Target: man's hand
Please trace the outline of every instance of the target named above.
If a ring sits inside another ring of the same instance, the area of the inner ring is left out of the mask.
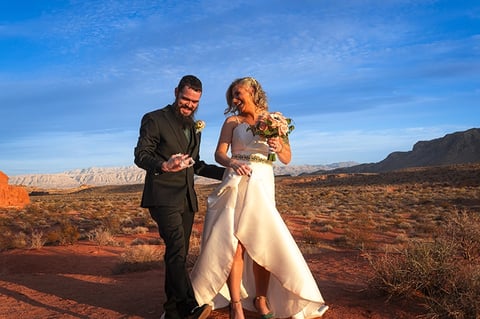
[[[165,172],[177,172],[189,167],[193,166],[195,162],[188,154],[175,154],[170,157],[168,161],[162,163],[162,170]]]

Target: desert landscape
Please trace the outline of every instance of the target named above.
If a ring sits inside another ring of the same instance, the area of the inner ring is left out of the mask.
[[[422,168],[414,168],[384,173],[323,174],[296,176],[278,176],[276,180],[278,209],[302,251],[330,309],[323,318],[331,319],[368,318],[479,318],[480,314],[480,218],[480,163]],[[139,207],[142,184],[117,186],[85,187],[78,189],[29,189],[31,203],[23,208],[4,208],[0,210],[0,318],[160,318],[162,313],[164,268],[162,260],[163,244],[147,211]],[[196,185],[201,209],[198,213],[192,238],[190,264],[194,263],[199,250],[207,196],[214,188],[215,184]],[[211,318],[228,318],[227,308],[212,311]],[[246,313],[249,318],[257,318],[256,313]]]

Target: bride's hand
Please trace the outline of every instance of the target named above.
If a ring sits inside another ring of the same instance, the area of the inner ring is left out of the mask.
[[[231,159],[229,165],[238,175],[246,175],[250,176],[252,170],[250,166],[244,163],[238,161],[234,159]]]
[[[283,148],[283,144],[281,139],[279,138],[281,137],[273,137],[267,139],[267,142],[270,148],[270,150],[276,153],[277,153],[281,152]]]

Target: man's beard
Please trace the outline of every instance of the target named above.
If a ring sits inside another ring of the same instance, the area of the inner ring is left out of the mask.
[[[184,129],[193,127],[194,123],[194,116],[197,110],[196,108],[189,116],[186,116],[180,113],[180,108],[177,102],[175,102],[174,105],[174,112],[176,117]]]

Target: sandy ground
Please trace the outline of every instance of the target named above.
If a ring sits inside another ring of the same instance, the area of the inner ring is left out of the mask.
[[[135,238],[121,238],[125,246],[97,246],[94,242],[80,241],[70,246],[49,246],[34,250],[22,249],[9,250],[0,253],[0,318],[150,318],[160,318],[165,297],[163,291],[164,268],[161,261],[156,269],[118,274],[115,270],[120,263],[120,255]],[[325,200],[320,209],[336,209],[338,198],[346,203],[352,201],[352,209],[342,208],[350,213],[358,213],[358,208],[379,196],[380,203],[375,202],[375,206],[390,212],[392,203],[402,204],[396,210],[418,214],[460,209],[478,212],[480,207],[478,195],[479,168],[477,164],[462,166],[434,168],[425,170],[417,169],[374,175],[331,176],[288,179],[279,179],[277,186],[287,188],[277,193],[281,198],[281,211],[296,210],[287,204],[313,189],[324,193]],[[424,313],[421,306],[413,301],[390,299],[367,285],[368,279],[372,276],[370,266],[359,250],[340,249],[337,245],[330,245],[334,236],[333,231],[313,233],[319,237],[315,249],[303,249],[305,258],[330,309],[323,318],[330,319],[346,319],[381,318],[390,319],[415,318]],[[287,224],[295,239],[304,242],[305,229],[310,220],[293,214],[288,216]],[[375,244],[387,243],[398,234],[388,237],[386,233],[376,234]],[[318,208],[314,196],[320,196],[317,191],[303,209],[314,211]],[[229,317],[226,308],[212,313],[211,318],[216,319]],[[201,188],[200,207],[206,207],[205,199],[211,188]],[[141,188],[137,185],[128,192],[140,197]],[[148,239],[158,239],[158,233],[154,231],[144,235]],[[288,186],[291,182],[307,184],[292,188]],[[202,224],[200,219],[195,226],[199,234]],[[250,318],[259,318],[255,313],[245,313]],[[115,189],[107,188],[105,192],[111,192]],[[335,187],[341,187],[339,194]]]
[[[0,253],[0,318],[160,318],[164,299],[163,288],[164,269],[162,265],[152,270],[119,274],[114,271],[120,262],[119,256],[126,249],[122,247],[99,246],[87,241],[81,241],[72,246],[53,246],[32,250],[11,250]],[[401,300],[389,300],[378,291],[374,291],[367,286],[370,268],[358,251],[320,249],[313,253],[304,255],[330,309],[323,317],[327,319],[397,318],[413,318],[422,313],[421,306]],[[211,318],[228,318],[227,308],[212,312]],[[248,318],[257,318],[257,314],[246,312]],[[157,233],[150,233],[146,236],[156,237]]]

